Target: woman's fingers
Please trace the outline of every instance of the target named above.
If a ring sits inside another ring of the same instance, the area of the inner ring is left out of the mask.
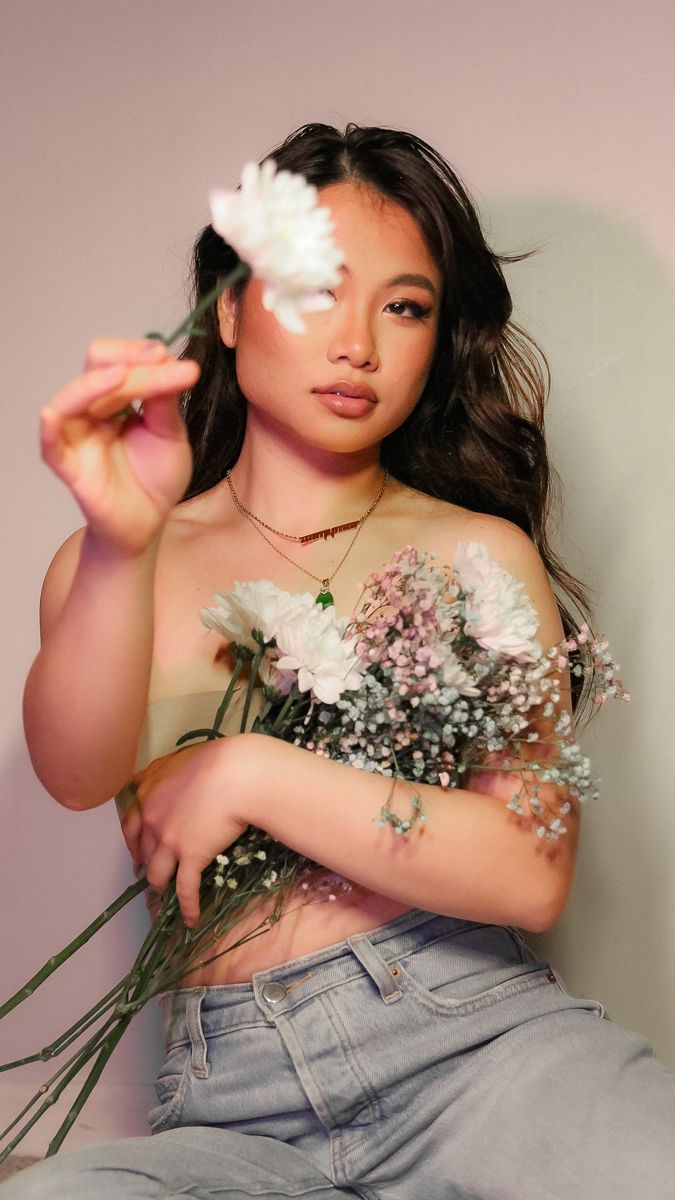
[[[111,355],[110,345],[118,356],[132,361],[92,366],[84,375],[57,392],[41,416],[41,448],[44,461],[71,488],[89,525],[102,537],[137,546],[148,541],[183,494],[192,470],[191,452],[180,411],[179,395],[199,379],[199,365],[191,360],[178,361],[158,344],[149,344],[147,350],[157,361],[144,361],[137,344],[99,342],[92,345],[88,361],[95,364]],[[129,406],[140,409],[135,416]]]
[[[123,819],[121,827],[124,839],[135,866],[141,865],[143,861],[141,846],[142,819],[139,803],[136,798],[129,806]]]
[[[93,402],[113,392],[124,384],[127,369],[121,365],[112,365],[91,370],[55,393],[50,403],[43,411],[52,414],[55,418],[86,414]]]
[[[146,877],[151,887],[161,894],[165,892],[176,871],[178,861],[173,851],[167,846],[163,844],[158,845],[155,841],[154,848],[146,860]]]
[[[153,366],[134,366],[127,369],[122,384],[106,395],[98,397],[89,407],[88,414],[96,420],[102,420],[114,416],[135,400],[149,401],[175,395],[194,385],[199,377],[199,367],[193,360],[176,361],[172,359]]]
[[[172,356],[168,348],[160,341],[153,339],[98,338],[88,344],[86,358],[86,370],[117,364],[129,366],[141,363],[159,363]]]
[[[172,878],[176,874],[175,890],[184,924],[190,929],[197,924],[200,913],[199,893],[201,881],[202,867],[197,859],[185,856],[178,860],[174,852],[167,845],[156,845],[147,863],[146,876],[151,887],[161,894],[165,892]]]
[[[177,897],[184,923],[189,928],[194,927],[198,922],[200,911],[199,897],[202,869],[198,860],[183,856],[179,862],[175,885]]]
[[[138,399],[150,399],[173,395],[194,385],[199,376],[199,365],[192,360],[179,360],[169,359],[151,366],[125,366],[117,365],[94,368],[56,393],[45,410],[62,419],[77,417],[89,417],[99,420],[104,420],[123,410],[131,402]]]
[[[179,756],[186,752],[183,750],[173,750],[152,760],[144,767],[135,772],[130,781],[136,786],[140,799],[145,794],[149,794],[156,782],[165,774],[170,773]]]

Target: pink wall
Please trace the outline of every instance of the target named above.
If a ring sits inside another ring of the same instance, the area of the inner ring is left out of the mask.
[[[605,780],[605,797],[589,816],[575,902],[552,943],[575,989],[603,996],[612,1015],[653,1037],[661,1054],[675,1065],[671,1012],[675,990],[673,863],[675,825],[666,754],[673,728],[671,672],[664,646],[672,623],[672,501],[665,488],[672,473],[672,356],[675,232],[672,216],[675,10],[670,0],[567,0],[447,0],[285,0],[202,0],[190,10],[184,1],[27,0],[5,7],[0,54],[4,148],[2,236],[5,441],[3,548],[5,615],[0,871],[5,953],[1,992],[7,993],[120,890],[129,873],[112,811],[70,815],[49,801],[33,777],[23,748],[20,720],[21,685],[35,648],[39,581],[57,544],[80,522],[73,504],[39,463],[35,438],[37,412],[52,390],[77,371],[86,339],[98,333],[136,333],[169,323],[183,308],[181,285],[190,237],[204,220],[207,188],[233,184],[245,159],[258,156],[305,119],[399,125],[420,133],[447,154],[475,189],[498,249],[542,244],[542,253],[511,273],[526,322],[550,354],[555,380],[550,425],[554,451],[569,485],[568,547],[602,594],[600,610],[637,698],[631,710],[612,713],[592,737],[593,749]],[[48,1003],[39,1000],[0,1034],[0,1058],[10,1057],[54,1033],[71,1009],[74,986],[82,994],[123,970],[143,919],[127,918]],[[156,1045],[148,1020],[123,1045],[109,1073],[112,1097],[93,1133],[139,1128],[137,1115],[127,1115],[129,1090],[147,1078]]]

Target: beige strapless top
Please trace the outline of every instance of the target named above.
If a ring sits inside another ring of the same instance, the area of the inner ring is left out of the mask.
[[[140,770],[153,760],[174,750],[178,739],[189,730],[211,728],[219,705],[223,697],[223,690],[209,692],[189,694],[164,698],[149,705],[138,743],[135,769]],[[243,698],[240,691],[234,696],[221,731],[225,733],[235,731],[239,723]]]
[[[176,741],[189,731],[212,728],[215,716],[224,694],[225,689],[167,697],[151,703],[148,707],[145,721],[140,734],[134,770],[141,770],[156,758],[170,753],[176,749]],[[243,685],[233,696],[220,731],[225,735],[239,732],[246,690]],[[127,784],[115,797],[119,812],[123,812],[132,792]],[[255,690],[249,714],[248,728],[259,709],[262,693],[260,688]]]

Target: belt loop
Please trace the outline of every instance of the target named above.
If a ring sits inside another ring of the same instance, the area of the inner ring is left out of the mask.
[[[385,1004],[390,1004],[401,998],[402,992],[396,981],[396,977],[393,973],[392,969],[380,955],[368,938],[365,933],[355,935],[346,940],[353,953],[376,985]]]
[[[191,1069],[194,1076],[200,1078],[208,1078],[210,1073],[207,1057],[207,1048],[201,1023],[200,1014],[201,1005],[206,993],[205,986],[191,991],[187,998],[185,1019],[187,1031],[191,1044]]]

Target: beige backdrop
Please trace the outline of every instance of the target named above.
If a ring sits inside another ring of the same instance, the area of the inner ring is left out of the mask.
[[[612,639],[634,696],[633,706],[608,711],[587,740],[605,784],[603,799],[588,812],[575,898],[558,931],[544,939],[573,989],[603,998],[614,1018],[649,1035],[665,1060],[675,1067],[675,967],[674,916],[675,807],[671,797],[673,526],[669,485],[673,440],[672,368],[675,229],[672,222],[675,10],[670,0],[456,0],[199,0],[3,0],[0,74],[3,124],[2,314],[3,354],[5,656],[3,673],[1,874],[4,959],[0,1000],[123,888],[130,871],[111,808],[80,816],[58,808],[35,782],[24,750],[20,719],[21,686],[37,644],[37,599],[41,577],[57,545],[79,522],[75,505],[38,462],[36,415],[52,390],[76,373],[88,337],[168,327],[183,310],[182,287],[190,238],[205,219],[208,187],[235,184],[241,166],[304,121],[380,123],[411,128],[442,149],[472,185],[495,244],[500,249],[542,248],[536,257],[510,271],[520,316],[548,352],[555,375],[549,425],[553,452],[567,485],[568,511],[560,537],[572,561],[598,590],[600,623]],[[125,969],[144,922],[140,911],[128,915],[84,955],[81,965],[0,1028],[0,1059],[13,1058],[49,1041],[72,1011]],[[144,1129],[142,1114],[158,1049],[155,1016],[140,1019],[111,1064],[102,1090],[76,1129],[72,1142]],[[0,1121],[47,1071],[29,1068],[22,1079],[0,1076]],[[27,1147],[40,1151],[45,1135],[38,1130]]]

